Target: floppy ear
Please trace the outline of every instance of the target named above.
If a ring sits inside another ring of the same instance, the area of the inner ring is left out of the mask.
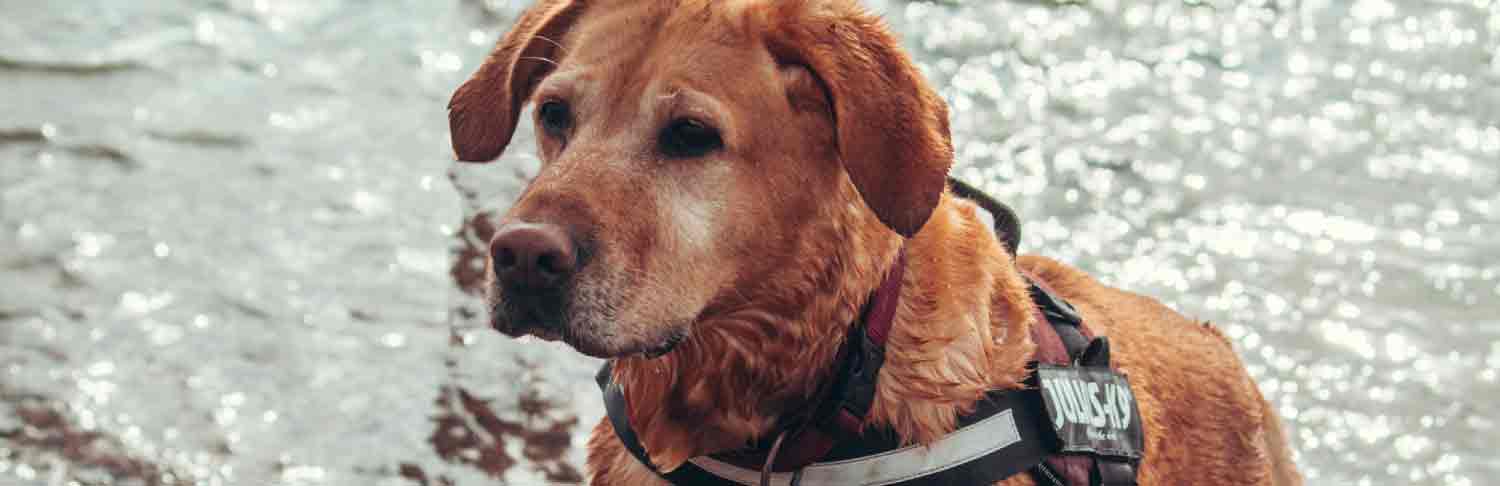
[[[449,118],[452,145],[459,160],[470,162],[487,162],[499,157],[511,139],[523,106],[539,80],[556,67],[556,54],[563,36],[577,19],[582,9],[581,3],[570,0],[544,0],[523,13],[514,26],[498,44],[477,72],[457,89],[449,103]]]
[[[807,65],[825,86],[833,106],[838,148],[845,169],[868,206],[884,224],[903,236],[911,237],[923,226],[940,200],[953,156],[946,105],[929,86],[882,22],[850,1],[840,0],[829,2],[784,1],[774,8],[766,22],[768,47],[780,63]],[[813,8],[810,3],[824,4]]]

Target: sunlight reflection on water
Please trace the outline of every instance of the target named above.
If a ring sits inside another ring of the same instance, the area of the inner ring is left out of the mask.
[[[0,482],[108,484],[114,479],[207,484],[414,484],[446,478],[458,484],[533,483],[576,475],[584,432],[602,413],[589,380],[594,363],[556,345],[506,340],[485,329],[446,272],[463,222],[478,209],[504,208],[536,166],[525,127],[501,165],[451,167],[443,109],[447,96],[516,14],[519,1],[160,1],[5,2],[0,35],[0,281]],[[912,2],[874,0],[951,105],[959,174],[1015,205],[1028,225],[1023,249],[1077,264],[1115,285],[1145,293],[1224,328],[1285,420],[1309,482],[1332,484],[1483,484],[1500,474],[1491,443],[1500,409],[1500,262],[1500,3],[1492,0],[1392,1]],[[475,190],[484,207],[468,207],[441,178],[451,169],[460,190]]]

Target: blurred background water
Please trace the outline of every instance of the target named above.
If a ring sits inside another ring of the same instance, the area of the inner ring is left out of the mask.
[[[63,2],[0,0],[0,484],[447,485],[566,483],[580,478],[583,435],[602,413],[589,378],[596,363],[555,345],[512,341],[485,329],[464,283],[474,275],[468,247],[485,232],[484,213],[505,208],[537,167],[526,126],[500,164],[455,166],[446,137],[445,100],[525,5],[506,0],[82,0]],[[1497,484],[1500,383],[1500,0],[905,1],[874,1],[953,107],[958,174],[1012,203],[1027,222],[1023,251],[1051,255],[1224,327],[1284,419],[1311,484]]]

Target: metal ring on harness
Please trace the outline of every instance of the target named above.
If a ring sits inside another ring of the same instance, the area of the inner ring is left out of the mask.
[[[788,434],[788,430],[783,430],[777,437],[773,444],[765,462],[761,469],[760,486],[769,486],[773,465],[778,456],[785,438]]]

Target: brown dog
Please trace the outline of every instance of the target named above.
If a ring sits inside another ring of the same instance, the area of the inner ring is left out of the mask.
[[[492,243],[492,322],[502,333],[563,340],[582,353],[614,360],[614,378],[631,398],[628,416],[653,461],[668,471],[696,456],[740,448],[770,433],[780,417],[809,408],[860,308],[904,247],[908,264],[868,427],[888,427],[909,443],[928,443],[955,429],[955,420],[990,389],[1022,387],[1033,352],[1031,302],[1018,266],[1037,276],[1076,306],[1094,332],[1112,339],[1116,366],[1129,374],[1147,435],[1140,484],[1299,484],[1279,422],[1223,335],[1146,297],[1107,287],[1073,268],[1038,255],[1013,259],[976,215],[974,204],[948,194],[944,178],[953,158],[945,105],[922,78],[885,27],[851,0],[547,0],[527,11],[449,105],[454,148],[461,161],[491,161],[506,148],[526,103],[533,103],[543,169],[505,216]],[[605,420],[589,439],[588,475],[596,485],[660,484],[660,478],[627,453]],[[1020,474],[1002,484],[1032,484]]]

